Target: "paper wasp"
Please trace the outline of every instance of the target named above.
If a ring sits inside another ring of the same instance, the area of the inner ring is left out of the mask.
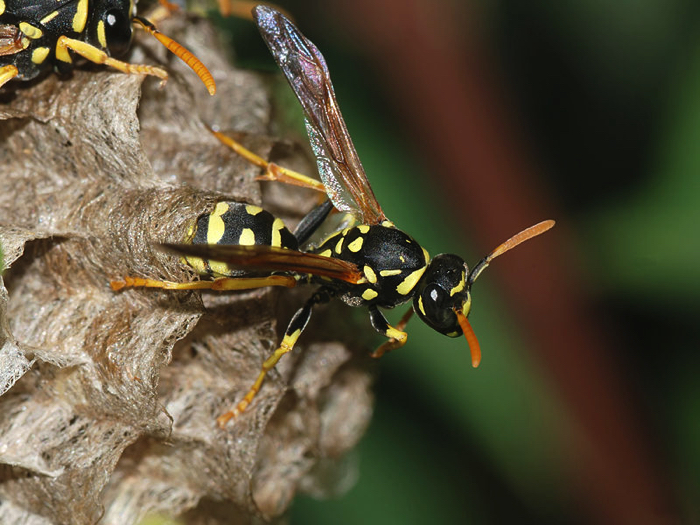
[[[153,75],[165,81],[168,77],[167,72],[159,67],[124,62],[112,57],[121,55],[129,50],[132,38],[132,24],[137,23],[195,71],[213,96],[216,90],[214,79],[205,66],[189,51],[175,41],[159,32],[151,22],[136,15],[136,0],[0,0],[0,87],[12,79],[30,80],[52,68],[61,73],[68,73],[72,67],[75,54],[94,63],[108,65],[125,73]]]
[[[367,308],[372,326],[389,339],[372,354],[376,357],[405,344],[407,337],[404,327],[413,312],[433,329],[451,337],[465,335],[470,348],[473,366],[478,366],[481,356],[479,345],[467,317],[471,310],[471,286],[492,260],[521,243],[550,229],[555,221],[544,221],[519,233],[499,246],[472,269],[458,255],[442,254],[433,258],[410,236],[397,228],[386,217],[375,197],[338,108],[325,60],[315,46],[283,15],[270,7],[258,6],[252,12],[262,35],[302,106],[306,117],[306,127],[325,191],[330,200],[311,211],[293,234],[277,219],[260,208],[234,203],[219,203],[211,214],[202,216],[188,234],[185,243],[161,245],[167,250],[182,255],[195,270],[216,280],[179,283],[130,277],[111,285],[116,290],[130,285],[177,289],[196,289],[235,290],[277,285],[290,287],[300,284],[315,284],[319,287],[293,317],[277,350],[265,361],[255,382],[241,401],[231,410],[218,419],[220,425],[243,412],[258,392],[266,375],[286,352],[291,351],[308,322],[314,306],[338,298],[351,306]],[[300,248],[324,220],[332,206],[355,217],[355,224],[330,235],[316,247]],[[230,139],[218,134],[219,138],[251,161],[265,168],[269,178],[290,181],[316,189],[317,182],[267,163]],[[395,327],[390,325],[379,308],[392,308],[412,300],[412,307]]]

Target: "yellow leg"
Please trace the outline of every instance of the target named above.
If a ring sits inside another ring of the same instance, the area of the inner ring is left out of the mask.
[[[17,67],[13,65],[7,65],[0,68],[0,88],[6,83],[16,77],[19,73]]]
[[[121,281],[110,281],[111,290],[117,291],[124,288],[141,287],[184,290],[207,289],[219,291],[245,290],[273,286],[282,286],[290,288],[296,286],[297,282],[293,277],[284,275],[272,275],[272,276],[253,278],[221,278],[210,281],[197,281],[182,283],[127,276]]]
[[[387,352],[391,351],[404,346],[407,340],[407,333],[390,326],[385,334],[389,339],[373,352],[370,356],[374,358],[380,358]]]
[[[267,373],[277,364],[281,357],[292,350],[302,330],[298,329],[291,334],[286,334],[277,350],[269,357],[264,362],[257,378],[244,397],[233,409],[223,414],[217,418],[217,422],[220,428],[224,428],[227,422],[231,419],[239,416],[250,404],[259,391],[265,378]]]
[[[112,58],[103,51],[91,45],[81,41],[69,38],[64,35],[59,38],[56,47],[56,56],[58,60],[69,63],[72,61],[68,50],[73,51],[84,58],[92,62],[109,66],[128,74],[140,74],[156,76],[161,79],[163,84],[167,81],[168,75],[166,71],[157,67],[145,65],[131,64]]]
[[[257,179],[262,180],[277,181],[292,185],[298,186],[324,193],[326,193],[325,187],[321,182],[294,171],[277,165],[273,163],[268,162],[244,147],[241,144],[225,134],[212,130],[212,132],[218,140],[249,162],[254,165],[266,169],[265,174]]]
[[[406,325],[413,313],[413,308],[409,309],[400,320],[396,327],[393,327],[387,323],[386,318],[375,308],[370,308],[370,319],[375,329],[384,335],[389,339],[379,347],[370,355],[374,358],[380,358],[387,352],[401,347],[407,342],[407,333],[403,331]]]
[[[285,331],[285,335],[278,349],[269,357],[264,362],[256,380],[242,400],[231,410],[217,418],[218,424],[222,429],[229,420],[238,416],[245,411],[259,391],[265,378],[267,373],[274,367],[283,355],[291,351],[296,343],[299,337],[307,325],[312,313],[314,305],[325,303],[329,301],[337,292],[328,288],[322,287],[314,293],[300,309],[296,312]]]

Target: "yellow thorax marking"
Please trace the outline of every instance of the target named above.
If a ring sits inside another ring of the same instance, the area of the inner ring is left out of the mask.
[[[348,249],[351,251],[356,253],[360,251],[362,247],[364,239],[363,237],[359,237],[353,241],[348,245]]]
[[[53,11],[53,12],[49,14],[40,20],[41,24],[45,25],[55,18],[59,13],[59,11]]]
[[[47,47],[41,47],[36,49],[32,53],[32,62],[36,64],[40,64],[44,62],[51,50]]]
[[[19,27],[20,31],[30,39],[34,40],[42,37],[43,33],[40,29],[26,22],[20,22]]]
[[[369,301],[377,297],[378,293],[374,290],[370,288],[368,288],[362,293],[362,297],[364,300]]]

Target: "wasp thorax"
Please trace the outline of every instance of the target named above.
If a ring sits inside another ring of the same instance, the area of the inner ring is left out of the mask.
[[[409,301],[419,280],[425,271],[429,257],[426,251],[412,238],[402,231],[392,226],[374,225],[359,225],[339,232],[328,238],[315,250],[318,254],[343,260],[355,264],[364,276],[363,282],[350,288],[347,294],[340,296],[346,303],[355,306],[372,304],[386,308],[390,308]]]
[[[462,311],[466,317],[470,303],[470,292],[467,283],[468,267],[461,257],[450,254],[441,254],[433,258],[418,285],[414,297],[414,310],[423,321],[437,331],[446,335],[454,337],[461,335],[462,331],[455,313],[455,309]]]

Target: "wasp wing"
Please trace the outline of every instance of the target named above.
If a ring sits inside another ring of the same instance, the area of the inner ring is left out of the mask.
[[[0,24],[0,56],[4,56],[16,54],[24,49],[21,42],[22,36],[22,32],[20,31],[18,26],[9,24]]]
[[[160,244],[161,249],[181,255],[195,256],[205,259],[223,262],[242,270],[265,272],[283,271],[325,277],[355,284],[362,278],[362,274],[354,264],[342,260],[299,251],[265,245],[229,245],[207,244]]]
[[[372,225],[382,223],[386,218],[374,194],[348,132],[337,103],[325,60],[314,44],[304,37],[292,23],[280,13],[267,6],[256,6],[253,11],[260,32],[297,97],[304,111],[307,131],[318,166],[319,172],[329,197],[338,210],[352,214],[363,223]]]

